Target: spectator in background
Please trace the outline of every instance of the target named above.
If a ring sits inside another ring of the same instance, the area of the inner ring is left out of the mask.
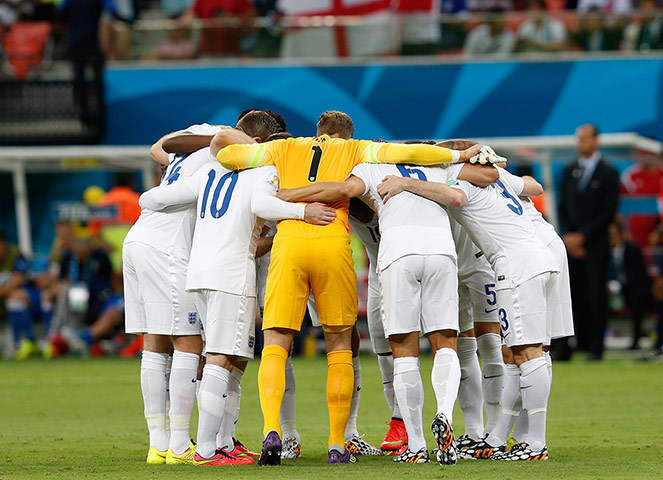
[[[504,11],[510,11],[514,9],[514,0],[466,0],[467,9],[471,12],[487,12],[491,10],[496,8],[500,9]]]
[[[564,168],[561,187],[559,211],[560,225],[569,256],[569,265],[574,319],[578,348],[590,352],[589,360],[602,360],[608,309],[606,287],[610,250],[608,227],[616,215],[619,196],[619,181],[618,172],[603,159],[598,149],[598,130],[595,125],[588,124],[578,127],[576,132],[578,159]],[[562,358],[571,356],[566,344],[560,343]]]
[[[548,15],[543,0],[529,0],[527,8],[529,19],[521,24],[518,30],[518,35],[517,51],[522,52],[551,52],[560,51],[565,48],[566,38],[566,28],[562,22]]]
[[[650,244],[653,248],[654,253],[653,258],[652,275],[653,283],[652,294],[654,303],[653,308],[655,315],[656,322],[655,329],[656,338],[652,349],[643,356],[643,360],[658,361],[663,361],[663,252],[663,222],[654,231],[650,236]]]
[[[116,175],[115,182],[115,186],[107,192],[97,205],[100,207],[114,206],[117,213],[113,223],[133,225],[137,220],[140,215],[141,211],[138,201],[141,194],[134,191],[135,187],[135,178],[133,172],[121,172]]]
[[[190,9],[193,2],[193,0],[161,0],[161,5],[163,10],[169,18],[174,19],[179,19],[186,11]]]
[[[621,176],[621,193],[633,197],[648,197],[652,199],[658,196],[663,186],[663,165],[659,158],[653,158],[645,152],[638,152],[639,161],[625,170]],[[659,215],[655,212],[634,212],[628,216],[628,228],[635,243],[641,247],[649,245],[649,238],[659,223]]]
[[[623,219],[619,218],[609,226],[609,235],[612,252],[611,273],[612,285],[618,285],[618,292],[623,296],[624,302],[630,312],[633,324],[632,336],[633,340],[630,349],[634,350],[638,349],[639,340],[642,335],[642,321],[644,317],[645,309],[651,306],[652,297],[651,292],[652,285],[642,253],[639,247],[631,241],[623,223]]]
[[[105,59],[100,46],[99,35],[100,22],[103,9],[103,0],[63,0],[59,8],[59,16],[67,25],[66,43],[68,52],[74,72],[74,95],[76,103],[80,110],[80,118],[86,125],[98,127],[99,140],[105,129],[105,112],[103,72]],[[93,90],[88,92],[87,70],[91,69],[92,81]]]
[[[98,207],[115,207],[115,217],[109,221],[100,221],[95,225],[89,224],[95,233],[100,233],[102,241],[108,248],[113,268],[119,279],[121,275],[122,255],[122,246],[124,239],[132,225],[137,221],[141,213],[139,202],[140,194],[134,191],[135,187],[135,177],[133,172],[121,172],[116,175],[115,186],[107,192],[98,204]]]
[[[249,52],[256,57],[278,57],[280,52],[283,30],[281,23],[283,16],[282,12],[278,8],[278,0],[254,0],[253,5],[256,16],[262,18],[267,21],[267,26],[259,28],[251,39],[251,45],[244,44],[244,50]]]
[[[463,54],[468,57],[479,55],[499,55],[504,56],[509,55],[513,51],[515,44],[515,35],[509,30],[505,26],[503,18],[504,11],[499,8],[494,8],[485,16],[485,23],[479,25],[471,30],[466,39],[463,49]]]
[[[112,269],[110,259],[104,249],[98,248],[92,248],[89,238],[78,238],[74,243],[73,250],[63,255],[60,267],[60,279],[70,287],[75,287],[87,290],[88,294],[87,308],[84,308],[84,320],[86,325],[92,325],[99,316],[105,303],[112,296],[111,281]]]
[[[144,56],[144,60],[186,60],[195,58],[197,54],[196,44],[191,40],[191,29],[182,25],[178,25],[168,31],[168,38],[158,46],[156,50]]]
[[[592,52],[601,51],[609,51],[618,50],[621,42],[622,31],[618,28],[607,28],[605,25],[605,15],[599,10],[594,7],[580,17],[578,28],[572,33],[571,38],[572,42],[578,47],[584,51]]]
[[[633,6],[631,0],[578,0],[576,11],[580,14],[585,14],[593,10],[598,10],[607,15],[622,15],[626,16],[630,15],[633,10]]]
[[[242,29],[254,17],[254,10],[251,0],[195,0],[189,9],[180,18],[181,26],[190,27],[194,18],[198,18],[204,21],[219,18],[239,18],[241,24],[234,26],[204,25],[201,34],[200,54],[212,54],[239,55],[242,51]]]
[[[448,16],[440,25],[441,31],[440,50],[445,51],[454,51],[462,49],[467,35],[467,31],[465,21],[466,14],[468,13],[468,8],[465,0],[441,0],[441,13]]]
[[[439,19],[439,13],[441,8],[441,4],[440,0],[421,0],[414,2],[403,0],[399,0],[398,5],[396,10],[400,17],[402,24],[402,36],[401,55],[435,55],[438,51],[441,37]]]
[[[622,44],[622,48],[626,50],[636,50],[641,51],[658,50],[663,49],[663,14],[660,7],[655,0],[640,0],[638,6],[640,17],[635,19],[625,27]]]
[[[14,349],[16,358],[21,359],[26,358],[38,351],[33,326],[32,319],[29,309],[29,300],[22,292],[23,288],[27,281],[27,276],[29,268],[29,263],[16,246],[9,243],[4,233],[0,232],[0,302],[0,313],[6,314],[12,335]]]

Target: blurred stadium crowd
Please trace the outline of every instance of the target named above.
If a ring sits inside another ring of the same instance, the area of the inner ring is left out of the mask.
[[[118,172],[115,178],[115,186],[106,192],[98,186],[89,186],[80,198],[89,209],[87,216],[60,209],[47,262],[31,261],[0,232],[0,328],[6,332],[0,339],[0,350],[3,356],[24,359],[35,356],[51,357],[62,355],[111,355],[136,356],[142,349],[141,337],[125,336],[121,254],[122,243],[130,227],[141,215],[134,172]],[[625,217],[617,215],[607,230],[599,234],[609,238],[611,250],[604,280],[598,280],[609,294],[610,321],[608,337],[618,330],[624,348],[644,350],[642,359],[663,360],[663,212],[656,214],[633,213]],[[620,174],[619,195],[614,191],[615,206],[617,196],[650,198],[655,196],[663,206],[663,167],[658,158],[644,157]],[[599,332],[598,360],[602,355],[605,325],[596,327],[586,320],[587,327],[594,331],[585,333],[576,326],[578,347],[591,353],[595,347],[590,345],[594,333]],[[561,199],[559,213],[563,233],[573,232],[578,228],[563,210],[576,208]],[[314,330],[304,329],[296,352],[303,350],[315,351]],[[565,193],[565,184],[578,183],[569,176],[583,175],[572,162],[562,177],[561,191]],[[587,278],[575,283],[572,275],[572,289],[586,290]],[[539,197],[535,205],[545,213],[545,200]],[[520,167],[518,174],[533,174],[531,167]],[[358,271],[360,288],[366,288],[366,278]],[[567,243],[571,263],[575,256],[572,245]],[[360,314],[365,314],[365,305],[360,305]],[[563,347],[556,351],[563,356],[565,352]],[[590,157],[581,153],[579,148],[579,158]]]
[[[22,79],[48,71],[53,61],[70,59],[79,66],[84,60],[98,68],[104,60],[184,60],[204,57],[344,57],[348,56],[461,54],[467,56],[506,56],[517,53],[537,53],[572,51],[598,52],[603,51],[643,52],[663,49],[663,8],[660,0],[385,0],[381,1],[283,0],[1,0],[0,21],[5,74]]]

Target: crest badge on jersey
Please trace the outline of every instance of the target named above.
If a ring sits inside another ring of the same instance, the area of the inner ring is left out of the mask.
[[[276,190],[278,190],[279,186],[279,177],[276,175],[271,175],[266,181],[266,183]]]
[[[189,312],[188,315],[188,321],[190,325],[195,325],[197,321],[197,312]]]
[[[255,336],[251,335],[249,335],[248,344],[249,348],[254,348],[255,342]]]

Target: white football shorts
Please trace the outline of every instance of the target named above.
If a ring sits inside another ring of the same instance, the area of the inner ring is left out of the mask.
[[[536,344],[549,344],[548,329],[549,313],[547,307],[555,302],[555,288],[557,272],[548,272],[538,275],[512,288],[501,289],[497,291],[498,316],[500,323],[503,342],[508,347]]]
[[[146,333],[151,334],[181,336],[201,334],[200,322],[191,296],[185,289],[188,261],[169,255],[141,242],[129,242],[123,246],[123,267],[125,310],[125,328],[127,333],[140,334]]]
[[[237,295],[215,290],[200,289],[191,291],[202,322],[204,332],[206,353],[214,353],[244,357],[250,359],[254,357],[255,337],[255,323],[257,308],[257,302],[256,297]]]
[[[568,262],[566,249],[562,239],[557,236],[547,245],[552,250],[556,265],[559,269],[555,290],[555,299],[551,309],[551,315],[549,329],[549,338],[554,339],[572,336],[574,335],[574,331],[570,284]]]
[[[459,330],[458,309],[458,289],[457,268],[454,258],[446,255],[407,255],[395,261],[378,273],[380,288],[380,303],[386,336],[415,332],[426,334],[440,330]]]
[[[483,291],[473,288],[475,284],[473,283],[469,285],[463,283],[459,283],[459,317],[460,331],[464,332],[473,328],[475,322],[484,323],[495,323],[499,322],[497,314],[497,300],[494,279],[483,279],[488,282],[483,284]]]
[[[380,307],[379,288],[379,282],[375,271],[369,271],[367,303],[367,320],[370,339],[373,351],[377,355],[389,354],[393,353],[388,339],[385,334],[384,324]]]

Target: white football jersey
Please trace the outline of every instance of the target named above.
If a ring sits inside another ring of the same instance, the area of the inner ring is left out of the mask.
[[[269,268],[271,261],[271,249],[262,256],[257,258],[256,259],[256,270],[257,286],[258,304],[260,308],[264,308],[264,297],[266,290],[266,284]],[[268,227],[267,237],[272,237],[276,234],[277,228],[277,222],[269,220],[264,222],[264,227]]]
[[[472,278],[479,275],[489,279],[494,278],[494,273],[491,266],[488,262],[484,253],[474,243],[462,226],[455,220],[453,216],[449,217],[453,238],[455,242],[457,255],[458,275],[459,281],[465,284]]]
[[[545,220],[542,214],[538,211],[529,197],[520,197],[524,209],[526,213],[535,226],[537,234],[542,242],[547,245],[551,242],[558,236],[553,226]],[[501,181],[514,193],[520,196],[524,187],[524,180],[520,177],[515,175],[500,167],[496,167],[499,172]]]
[[[527,197],[521,198],[525,211],[531,220],[535,227],[538,235],[540,239],[545,245],[549,245],[554,239],[559,237],[553,225],[547,222],[543,216],[542,213],[537,210],[532,200]]]
[[[370,264],[376,266],[381,236],[378,221],[378,216],[374,215],[368,223],[362,223],[350,214],[349,217],[349,223],[353,230],[358,236],[365,248]]]
[[[368,195],[377,209],[381,236],[377,262],[377,271],[383,270],[396,260],[409,254],[428,255],[449,255],[456,260],[456,253],[446,210],[437,203],[409,192],[403,192],[393,197],[384,204],[377,191],[377,187],[388,174],[446,183],[448,178],[448,170],[434,167],[408,167],[401,165],[377,164],[360,164],[353,169],[352,174],[363,180],[366,186],[364,195]]]
[[[350,225],[363,244],[369,260],[368,271],[369,271],[368,278],[369,285],[377,281],[376,269],[381,235],[378,222],[378,216],[374,215],[368,223],[362,223],[350,214],[348,218]]]
[[[450,214],[460,223],[476,245],[481,248],[497,276],[499,290],[501,284],[505,288],[518,285],[535,276],[545,272],[557,271],[554,260],[547,246],[540,241],[534,227],[516,193],[512,191],[500,180],[485,188],[477,187],[461,179],[453,187],[464,191],[468,199],[467,205],[461,207],[448,209]],[[498,262],[501,258],[505,262]],[[500,281],[509,280],[500,284]]]
[[[197,189],[196,222],[186,284],[186,290],[201,289],[218,290],[237,295],[256,296],[256,279],[255,252],[263,223],[251,211],[251,199],[254,191],[260,188],[278,189],[278,178],[276,174],[276,168],[271,166],[245,170],[241,172],[230,171],[216,163],[200,170],[187,181],[191,189]]]
[[[195,205],[180,205],[161,211],[154,211],[143,208],[140,216],[125,238],[124,243],[141,242],[151,246],[169,255],[173,255],[179,258],[189,258],[195,220]],[[170,162],[162,177],[159,187],[173,184],[191,176],[204,165],[215,160],[208,147],[184,156],[169,155]],[[208,131],[194,128],[195,126],[190,128],[193,133]]]

